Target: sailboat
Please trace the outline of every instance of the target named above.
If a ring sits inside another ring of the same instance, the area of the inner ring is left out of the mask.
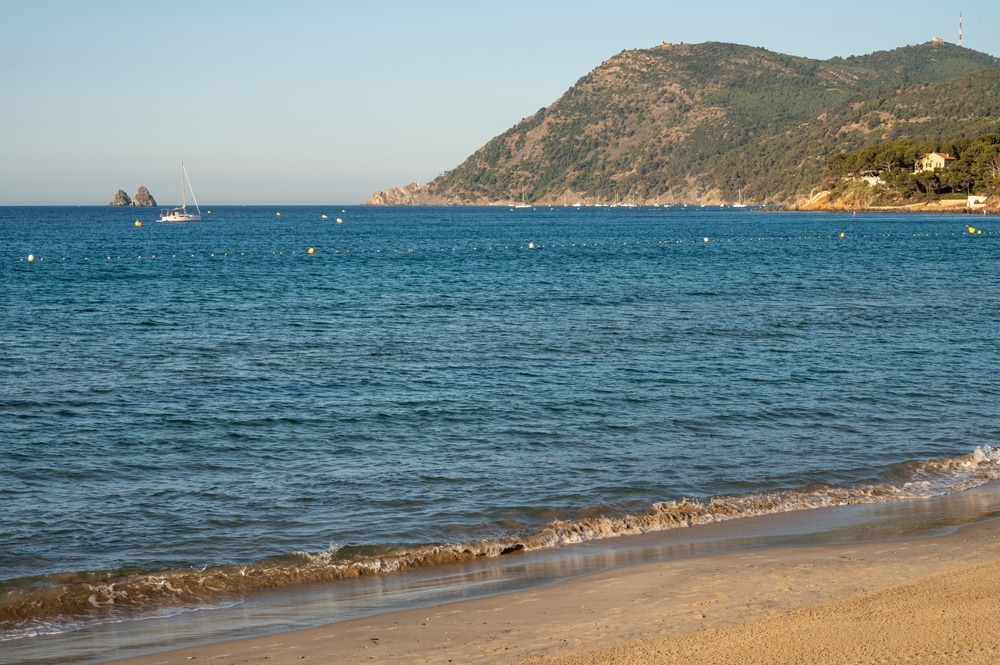
[[[183,159],[180,163],[181,177],[181,184],[182,206],[174,208],[161,210],[158,222],[198,222],[201,218],[201,214],[192,188],[184,166]],[[190,190],[195,207],[196,212],[188,212],[186,205],[186,193]]]
[[[531,208],[532,206],[527,203],[525,196],[525,190],[522,184],[522,199],[521,203],[515,205],[514,208]]]
[[[744,208],[748,205],[744,202],[743,193],[743,188],[739,188],[738,201],[731,206],[734,208]]]

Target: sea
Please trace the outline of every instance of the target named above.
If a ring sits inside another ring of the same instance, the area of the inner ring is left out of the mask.
[[[808,213],[677,205],[529,207],[222,206],[203,208],[201,223],[159,224],[152,208],[0,207],[0,663],[97,663],[156,650],[279,631],[548,583],[616,565],[759,546],[925,535],[1000,515],[1000,223],[980,214]]]

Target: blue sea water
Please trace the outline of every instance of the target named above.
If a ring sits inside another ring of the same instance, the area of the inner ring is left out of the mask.
[[[718,208],[387,208],[332,207],[217,207],[196,224],[158,224],[144,208],[0,208],[0,640],[11,643],[147,617],[168,608],[213,607],[263,592],[533,551],[723,519],[823,506],[922,498],[959,492],[1000,477],[1000,273],[1000,220],[984,216],[780,213]]]

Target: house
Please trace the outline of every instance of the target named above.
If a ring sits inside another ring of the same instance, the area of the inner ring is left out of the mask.
[[[975,210],[980,210],[986,207],[987,196],[979,195],[969,195],[967,199],[967,208]]]
[[[917,159],[915,163],[914,172],[917,173],[924,171],[931,171],[946,168],[952,162],[957,159],[945,153],[931,152]]]

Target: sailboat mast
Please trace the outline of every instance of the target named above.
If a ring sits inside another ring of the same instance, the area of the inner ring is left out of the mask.
[[[198,205],[195,194],[186,173],[186,170],[183,165],[183,161],[181,162],[182,174],[182,186],[183,188],[185,181],[192,194],[192,198],[196,208],[200,216],[200,208]]]
[[[184,168],[183,159],[181,159],[180,164],[180,171],[181,169],[180,178],[180,183],[182,198],[182,208],[186,210],[186,200],[185,181],[186,173]]]

